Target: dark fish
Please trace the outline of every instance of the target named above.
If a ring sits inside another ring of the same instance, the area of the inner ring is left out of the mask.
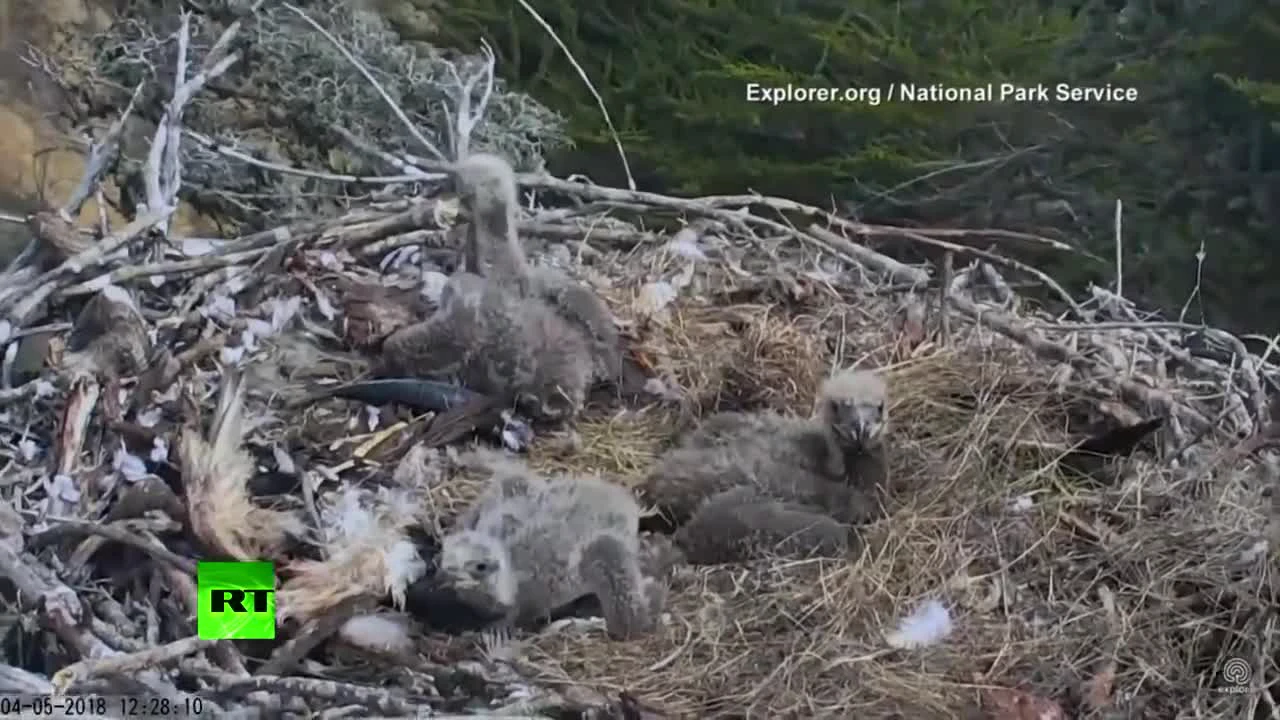
[[[1131,455],[1140,443],[1163,426],[1164,418],[1153,418],[1131,425],[1107,430],[1094,434],[1081,442],[1064,456],[1061,461],[1062,465],[1083,475],[1094,477],[1104,470],[1107,460],[1114,457],[1125,457]]]
[[[428,448],[444,445],[475,431],[488,431],[499,437],[503,444],[514,451],[523,451],[533,439],[533,433],[527,422],[511,413],[498,408],[491,398],[454,384],[417,378],[388,378],[353,382],[323,391],[307,399],[313,401],[326,397],[337,397],[376,406],[396,404],[408,407],[420,412],[433,412],[437,414],[422,441]]]
[[[448,383],[415,378],[388,378],[353,382],[327,390],[324,395],[357,401],[374,406],[398,404],[423,412],[442,412],[475,402],[483,397],[464,387]]]
[[[467,603],[449,588],[440,584],[436,578],[428,576],[418,580],[407,588],[405,596],[405,609],[433,630],[448,634],[457,634],[482,630],[501,620],[503,615],[478,608]]]
[[[446,634],[459,634],[483,630],[503,619],[503,615],[471,605],[446,585],[440,583],[433,575],[429,575],[408,586],[405,597],[405,609],[431,629]],[[541,618],[532,624],[535,629],[564,618],[598,617],[601,613],[599,601],[593,596],[583,596],[553,611],[546,618]]]
[[[1152,418],[1133,425],[1108,430],[1094,435],[1080,443],[1072,452],[1099,455],[1124,456],[1131,454],[1141,441],[1163,426],[1164,418]]]

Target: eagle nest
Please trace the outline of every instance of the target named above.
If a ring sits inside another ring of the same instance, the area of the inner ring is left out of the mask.
[[[427,189],[334,216],[212,242],[163,237],[182,169],[163,145],[181,136],[179,104],[237,56],[210,57],[167,110],[145,169],[149,214],[99,237],[68,222],[97,184],[108,151],[96,149],[83,186],[65,208],[32,218],[33,246],[0,280],[0,348],[45,337],[50,365],[38,379],[0,390],[0,440],[7,449],[0,557],[14,616],[39,615],[8,628],[4,691],[145,693],[218,707],[304,714],[344,706],[385,717],[494,708],[525,716],[950,718],[1249,717],[1277,711],[1273,560],[1280,516],[1265,444],[1272,435],[1265,391],[1280,370],[1225,332],[1144,320],[1126,299],[1099,289],[1081,303],[1038,270],[983,248],[1010,239],[1072,253],[1058,241],[994,231],[864,225],[786,200],[755,196],[682,199],[528,174],[519,181],[543,203],[521,217],[521,233],[540,262],[559,263],[609,301],[643,388],[597,399],[571,429],[534,438],[526,459],[538,470],[599,473],[625,486],[637,482],[673,438],[713,410],[736,409],[808,414],[820,382],[834,367],[879,367],[890,386],[891,491],[887,517],[862,529],[862,552],[848,560],[765,560],[743,565],[678,569],[660,631],[642,641],[612,642],[592,621],[568,620],[514,639],[427,632],[415,621],[390,613],[429,564],[428,543],[478,493],[485,476],[455,452],[484,421],[463,411],[428,416],[356,405],[315,390],[357,376],[378,339],[431,306],[443,274],[429,262],[456,250],[456,201],[432,173],[443,160],[399,159],[357,144]],[[278,567],[280,637],[266,646],[194,638],[197,559],[266,559]],[[939,267],[905,264],[868,248],[879,237],[946,259]],[[1042,311],[1004,280],[1038,281]],[[469,124],[460,120],[453,153],[465,153]]]

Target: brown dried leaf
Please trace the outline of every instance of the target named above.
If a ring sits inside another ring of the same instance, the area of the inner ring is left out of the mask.
[[[1084,683],[1081,694],[1084,703],[1089,709],[1099,710],[1109,706],[1113,697],[1116,668],[1115,663],[1108,663],[1091,678]]]
[[[351,347],[362,350],[376,349],[390,334],[427,316],[428,310],[423,300],[414,293],[402,292],[371,284],[352,284],[343,295],[344,338]]]
[[[52,248],[60,260],[70,258],[86,250],[93,245],[93,238],[80,234],[74,226],[55,212],[49,211],[39,211],[29,218],[27,225],[33,235],[46,246]]]
[[[1067,720],[1067,716],[1059,704],[1052,700],[1040,697],[1027,691],[1011,688],[988,688],[983,691],[983,706],[987,711],[991,720]]]
[[[901,345],[908,351],[920,345],[925,340],[927,336],[925,307],[921,301],[913,298],[904,304],[900,311],[897,319]]]

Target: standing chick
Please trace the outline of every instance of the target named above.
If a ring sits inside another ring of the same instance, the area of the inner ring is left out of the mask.
[[[517,186],[513,169],[504,159],[492,154],[473,154],[458,163],[454,171],[454,185],[461,205],[469,215],[464,248],[464,264],[468,272],[490,278],[501,278],[513,283],[522,283],[521,295],[528,291],[529,264],[520,246],[517,233],[518,215]]]
[[[884,487],[887,472],[881,440],[886,421],[886,386],[878,374],[846,370],[828,379],[821,389],[813,419],[790,418],[772,414],[721,413],[711,417],[660,460],[643,485],[642,496],[679,527],[675,540],[692,563],[728,562],[751,555],[758,547],[767,546],[788,554],[841,554],[849,550],[849,526],[870,520],[880,512],[878,494]]]
[[[594,367],[583,336],[547,307],[538,303],[529,303],[498,284],[467,274],[452,278],[442,297],[441,307],[427,320],[399,329],[383,342],[379,375],[420,377],[456,382],[473,391],[492,396],[535,419],[551,422],[570,420],[584,403]]]
[[[621,341],[608,306],[595,293],[556,268],[530,265],[522,249],[517,231],[517,187],[513,169],[503,158],[489,154],[475,154],[460,162],[455,172],[455,184],[462,205],[471,212],[464,253],[467,270],[501,282],[517,291],[522,297],[538,299],[549,304],[558,314],[583,333],[591,350],[594,367],[593,378],[599,381],[616,381],[622,372]]]
[[[627,489],[593,478],[557,478],[546,481],[513,464],[497,470],[486,493],[459,519],[456,528],[443,538],[439,564],[439,578],[454,589],[463,600],[478,607],[501,612],[509,625],[526,626],[547,618],[577,600],[592,594],[600,602],[609,635],[616,639],[630,639],[652,631],[666,603],[666,588],[658,581],[643,577],[639,561],[639,506]]]

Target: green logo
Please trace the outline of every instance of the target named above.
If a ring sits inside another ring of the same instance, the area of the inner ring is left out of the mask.
[[[276,634],[274,565],[269,562],[210,562],[202,561],[198,563],[197,584],[198,605],[197,626],[199,639],[209,640],[234,639],[246,640],[275,639]]]

